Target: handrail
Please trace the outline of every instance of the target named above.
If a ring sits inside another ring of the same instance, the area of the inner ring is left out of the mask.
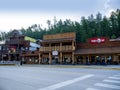
[[[67,45],[65,46],[61,46],[61,49],[60,48],[60,46],[56,46],[48,47],[42,47],[41,46],[40,51],[57,51],[55,50],[60,51],[61,50],[62,51],[74,50],[74,47],[70,46],[71,45]]]

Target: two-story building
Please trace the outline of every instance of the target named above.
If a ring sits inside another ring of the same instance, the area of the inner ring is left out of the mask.
[[[119,64],[120,62],[120,39],[111,39],[104,37],[96,38],[98,37],[93,38],[89,38],[86,43],[76,43],[76,33],[74,32],[67,32],[69,33],[56,34],[48,35],[44,35],[43,39],[44,40],[40,41],[41,47],[40,49],[39,60],[41,64],[45,63],[52,64]]]
[[[21,32],[17,30],[13,30],[10,34],[10,37],[3,42],[0,43],[0,61],[5,61],[3,62],[8,61],[23,61],[25,63],[38,63],[39,57],[39,49],[40,45],[36,44],[34,39],[33,39],[29,37],[24,36]]]
[[[49,35],[45,35],[43,36],[43,40],[40,41],[40,46],[41,44],[39,59],[40,59],[40,63],[44,63],[55,64],[73,64],[75,63],[74,54],[76,43],[76,34],[73,32],[68,32],[70,33],[55,34]]]

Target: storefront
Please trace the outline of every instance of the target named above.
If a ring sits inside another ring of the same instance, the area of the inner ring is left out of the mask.
[[[120,64],[120,41],[119,39],[109,40],[109,38],[101,37],[103,38],[92,38],[88,39],[86,43],[82,44],[77,44],[77,49],[75,51],[76,63],[79,64],[95,64],[99,65],[110,64]]]

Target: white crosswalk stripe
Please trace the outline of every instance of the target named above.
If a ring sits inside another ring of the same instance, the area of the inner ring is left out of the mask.
[[[70,80],[65,81],[60,83],[55,84],[47,87],[38,89],[39,90],[55,90],[68,85],[75,83],[79,81],[81,81],[85,79],[90,78],[94,76],[93,74],[88,74],[90,75],[87,75],[80,77]]]
[[[114,75],[110,77],[109,76],[106,80],[105,78],[102,83],[96,83],[94,84],[95,88],[94,87],[85,89],[88,90],[100,90],[100,88],[105,88],[105,90],[108,88],[109,89],[116,90],[120,90],[120,74],[115,74],[117,75]],[[117,84],[117,85],[116,86],[116,84]],[[119,85],[118,86],[118,84],[119,84]]]
[[[98,86],[107,88],[116,89],[120,90],[120,86],[109,84],[100,83],[96,83],[95,86]]]
[[[116,79],[117,80],[118,79],[119,81],[120,77],[107,77],[111,79]]]
[[[116,83],[120,84],[120,81],[114,80],[106,80],[108,79],[102,81],[105,82]]]

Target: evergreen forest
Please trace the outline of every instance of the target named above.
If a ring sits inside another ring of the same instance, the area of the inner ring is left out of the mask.
[[[108,37],[112,39],[119,38],[120,36],[120,9],[116,9],[118,10],[112,12],[110,16],[111,17],[102,16],[102,15],[99,11],[95,16],[92,14],[86,18],[84,16],[80,18],[80,21],[72,21],[69,19],[63,20],[65,21],[61,20],[63,19],[57,20],[55,16],[53,19],[53,21],[47,20],[46,22],[48,26],[49,27],[43,28],[41,28],[41,25],[35,24],[31,26],[30,26],[26,29],[23,28],[19,29],[23,34],[24,35],[28,36],[35,39],[41,39],[41,40],[43,39],[43,35],[48,34],[52,34],[68,32],[76,32],[76,38],[77,42],[81,42],[82,43],[86,42],[87,39],[93,37]],[[12,30],[8,32],[0,32],[0,40],[4,40],[8,38],[9,37]],[[54,23],[51,23],[52,22]]]

